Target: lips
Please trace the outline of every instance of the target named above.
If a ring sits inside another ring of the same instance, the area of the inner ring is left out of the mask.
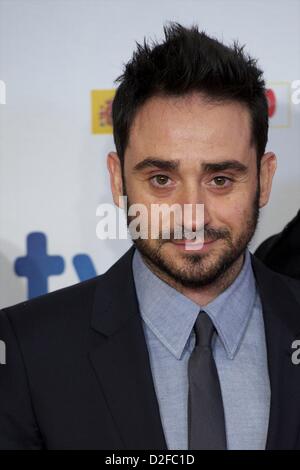
[[[176,246],[178,250],[182,250],[187,252],[192,251],[205,252],[210,249],[210,246],[216,241],[214,240],[210,240],[203,243],[202,242],[202,241],[198,242],[185,240],[182,240],[178,241],[172,241],[173,245],[175,245]]]

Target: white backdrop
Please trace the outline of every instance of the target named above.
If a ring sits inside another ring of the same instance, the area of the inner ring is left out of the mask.
[[[6,85],[6,104],[0,104],[0,308],[28,298],[28,281],[26,276],[16,275],[16,260],[21,271],[36,275],[34,261],[28,264],[19,261],[27,255],[26,241],[29,234],[40,232],[47,241],[47,255],[57,255],[53,262],[60,274],[51,275],[46,286],[36,287],[50,291],[78,282],[80,277],[74,266],[74,257],[79,254],[88,255],[83,259],[99,274],[107,270],[130,245],[131,241],[99,240],[96,236],[96,207],[103,202],[112,202],[106,165],[106,156],[109,150],[114,150],[112,134],[98,135],[91,133],[91,90],[114,88],[114,79],[122,72],[122,64],[130,58],[136,41],[142,42],[144,37],[163,38],[163,23],[172,20],[188,26],[195,22],[208,33],[228,43],[237,38],[252,55],[259,58],[259,63],[265,72],[265,77],[278,99],[278,108],[271,122],[268,150],[274,150],[278,157],[278,167],[269,204],[262,212],[258,231],[251,245],[252,250],[269,235],[279,231],[296,213],[300,206],[300,106],[292,103],[289,96],[291,82],[300,78],[300,0],[161,0],[148,2],[137,0],[0,0],[0,78]]]

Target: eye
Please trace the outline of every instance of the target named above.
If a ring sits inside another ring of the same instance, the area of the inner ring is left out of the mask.
[[[227,188],[233,180],[234,179],[228,178],[230,177],[220,176],[215,176],[212,181],[216,182],[215,183],[214,187],[225,188]],[[228,184],[225,183],[227,182]]]
[[[167,184],[170,179],[168,176],[162,174],[158,174],[150,178],[151,183],[155,186],[158,187],[162,187],[167,186]]]

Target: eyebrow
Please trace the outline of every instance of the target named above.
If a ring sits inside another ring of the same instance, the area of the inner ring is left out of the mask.
[[[179,160],[166,160],[158,158],[152,157],[148,157],[138,163],[134,166],[133,171],[141,171],[148,168],[155,167],[164,170],[176,170],[179,168],[180,162]]]
[[[154,157],[148,157],[143,160],[139,162],[133,167],[133,171],[136,172],[141,171],[148,168],[158,168],[162,170],[178,170],[180,166],[180,160],[167,160]],[[233,170],[241,174],[246,173],[248,169],[248,167],[242,163],[237,160],[232,159],[230,160],[226,160],[219,162],[209,162],[201,164],[201,168],[204,173],[211,173],[219,171],[229,170]]]
[[[241,174],[246,173],[248,169],[248,167],[242,163],[236,160],[225,160],[225,161],[213,163],[203,163],[202,166],[202,170],[207,173],[208,173],[227,170],[233,170]]]

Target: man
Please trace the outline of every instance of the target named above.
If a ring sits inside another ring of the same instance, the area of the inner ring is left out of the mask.
[[[300,209],[295,217],[288,223],[280,233],[273,235],[264,241],[256,250],[255,255],[265,263],[270,268],[275,271],[300,280]]]
[[[291,449],[300,448],[300,368],[294,346],[300,331],[300,309],[299,282],[271,271],[249,252],[248,245],[255,231],[260,209],[268,203],[277,158],[273,152],[265,152],[268,132],[268,111],[262,72],[237,43],[229,48],[194,27],[189,29],[175,23],[164,28],[165,40],[160,44],[139,46],[120,77],[112,112],[116,150],[109,153],[107,161],[114,201],[120,206],[120,196],[127,195],[129,207],[138,202],[150,210],[154,204],[204,205],[204,244],[200,248],[187,236],[202,229],[193,212],[185,237],[176,238],[174,221],[168,238],[163,237],[165,228],[161,222],[158,238],[136,238],[132,246],[104,275],[3,310],[1,314],[1,335],[7,346],[7,362],[1,369],[0,396],[0,448],[53,449]],[[128,226],[135,219],[127,212]]]

